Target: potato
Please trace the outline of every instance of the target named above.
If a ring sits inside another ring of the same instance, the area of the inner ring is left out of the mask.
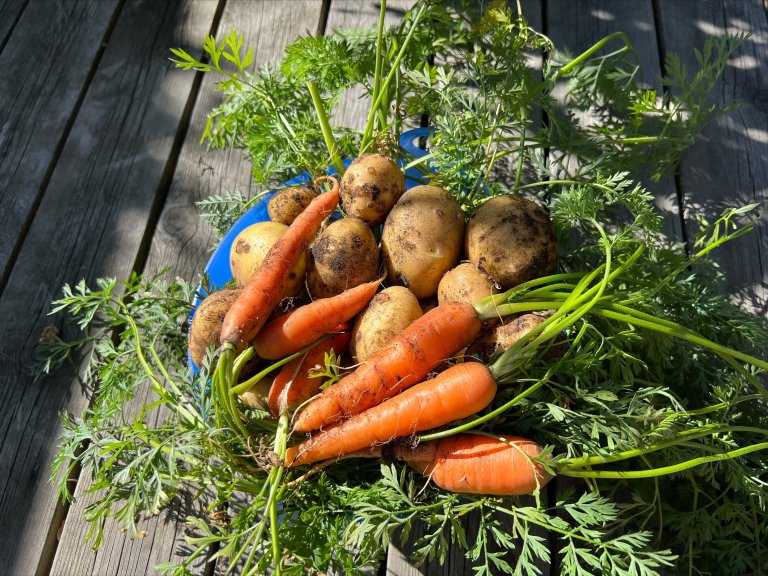
[[[379,249],[373,233],[366,223],[357,218],[343,218],[330,224],[311,247],[307,270],[307,284],[310,294],[315,298],[324,298],[339,294],[345,290],[376,279],[379,271]]]
[[[414,294],[408,288],[393,286],[385,289],[375,295],[367,307],[357,319],[353,327],[349,348],[355,362],[365,361],[370,355],[387,344],[411,323],[422,315],[422,311]]]
[[[488,275],[469,262],[464,262],[447,272],[440,281],[437,294],[439,305],[451,302],[460,302],[473,304],[497,292],[497,290],[493,281]]]
[[[491,198],[478,209],[468,222],[465,239],[465,251],[469,260],[492,277],[503,291],[526,281],[552,273],[556,269],[558,258],[558,247],[555,237],[553,225],[546,210],[534,202],[519,196],[508,195]]]
[[[407,191],[389,214],[383,228],[382,237],[382,253],[390,283],[406,286],[420,299],[427,298],[435,294],[442,276],[457,264],[461,253],[464,229],[464,218],[460,206],[446,190],[435,186],[423,185],[414,187]]]
[[[217,349],[221,344],[219,339],[222,325],[225,316],[230,307],[240,294],[241,289],[223,289],[207,296],[198,306],[193,316],[188,338],[188,346],[191,358],[197,367],[201,367],[204,356],[210,347]]]
[[[250,226],[237,235],[232,244],[230,255],[230,262],[232,273],[239,287],[246,285],[253,274],[261,264],[271,247],[288,228],[285,224],[274,222],[260,222]],[[294,296],[300,292],[304,284],[304,276],[306,268],[306,255],[302,253],[293,268],[286,284],[285,297]]]
[[[477,356],[483,361],[487,363],[497,354],[509,348],[537,326],[546,320],[547,316],[534,313],[530,313],[507,319],[500,323],[490,324],[484,327],[480,335],[467,349],[467,354]]]
[[[313,198],[317,196],[316,192],[308,188],[300,187],[290,187],[275,192],[268,202],[267,209],[271,221],[281,223],[289,226],[299,214],[309,205]]]
[[[348,216],[359,218],[372,227],[382,223],[392,208],[405,191],[405,178],[403,173],[394,161],[387,156],[379,154],[364,154],[353,161],[345,172],[340,185],[340,199],[343,212]]]

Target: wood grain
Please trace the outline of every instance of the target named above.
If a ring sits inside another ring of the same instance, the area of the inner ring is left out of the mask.
[[[176,275],[194,281],[205,265],[215,240],[212,230],[200,219],[195,202],[216,194],[238,189],[247,196],[256,191],[250,176],[250,164],[241,150],[209,151],[199,141],[209,111],[221,102],[221,94],[215,91],[216,74],[209,74],[204,77],[194,108],[189,129],[179,153],[177,165],[164,206],[150,243],[150,248],[144,270],[151,274],[168,267],[168,278]],[[96,553],[79,545],[89,528],[81,517],[90,498],[86,497],[83,502],[72,507],[64,530],[53,574],[66,567],[93,566],[90,573],[96,575],[108,572],[125,562],[130,568],[119,574],[151,573],[154,565],[166,561],[182,562],[191,550],[184,541],[185,531],[184,515],[188,513],[205,514],[204,502],[193,502],[188,499],[182,505],[145,520],[140,527],[148,533],[142,540],[130,540],[114,522],[107,526],[104,548]],[[261,2],[259,10],[254,10],[252,1],[239,0],[227,2],[218,25],[217,36],[222,36],[235,29],[245,36],[244,45],[254,46],[254,68],[275,61],[282,53],[285,46],[299,33],[316,26],[321,4],[319,0],[292,2],[284,0]],[[154,400],[152,392],[145,388],[137,397],[128,413],[135,413],[143,404]],[[85,471],[78,485],[77,493],[82,494],[91,486]],[[204,556],[191,567],[197,573],[203,573],[206,568]],[[154,422],[163,419],[163,412],[153,414]],[[201,35],[193,41],[202,43]]]
[[[63,283],[106,276],[126,277],[134,266],[193,84],[193,75],[173,71],[168,60],[168,46],[190,46],[209,30],[216,3],[204,2],[185,4],[179,1],[159,3],[147,0],[126,3],[70,133],[0,300],[0,314],[15,321],[3,323],[0,350],[0,439],[0,564],[7,573],[29,574],[44,566],[55,539],[60,512],[48,478],[60,430],[58,414],[62,409],[79,414],[88,401],[72,371],[37,380],[32,377],[33,350],[43,329],[53,321],[47,317],[51,299],[58,294]],[[69,567],[82,575],[83,566]],[[59,36],[65,31],[52,27]],[[48,96],[55,101],[57,92]]]
[[[667,50],[676,52],[692,73],[697,67],[693,49],[703,47],[706,38],[726,33],[747,32],[751,35],[726,67],[722,78],[714,91],[712,101],[719,106],[737,101],[742,103],[742,109],[712,121],[703,131],[697,142],[683,157],[680,169],[679,181],[684,198],[686,226],[692,239],[698,228],[696,217],[703,216],[712,223],[726,207],[758,203],[764,210],[768,203],[768,43],[768,18],[762,0],[727,0],[720,2],[701,2],[682,0],[661,2],[660,7],[664,44]],[[755,231],[720,248],[714,255],[726,276],[722,289],[731,294],[747,310],[765,316],[768,312],[768,224],[764,218]]]
[[[4,2],[0,7],[0,41],[7,32],[10,36],[2,51],[3,65],[0,69],[0,198],[3,208],[0,212],[0,293],[7,278],[10,262],[24,236],[25,228],[34,211],[55,162],[69,122],[87,83],[91,69],[118,5],[118,0],[106,0],[102,2],[80,2],[71,0],[64,2],[32,2],[24,10],[14,28],[10,28],[24,4],[20,2]]]
[[[18,20],[26,7],[28,0],[0,0],[0,54],[1,54]]]
[[[604,37],[616,31],[626,32],[635,50],[640,69],[639,80],[643,86],[662,92],[661,79],[662,75],[652,0],[623,0],[619,3],[608,0],[581,0],[578,4],[578,9],[574,9],[574,3],[567,0],[547,0],[547,33],[561,53],[576,56]],[[672,175],[667,176],[657,183],[650,180],[648,171],[639,171],[633,175],[655,196],[656,206],[664,217],[664,230],[670,240],[679,242],[683,235],[678,205],[678,192]],[[588,113],[579,115],[579,119],[586,125],[596,122],[595,118]],[[564,93],[561,85],[556,93],[561,99]],[[615,45],[609,46],[605,52],[619,47],[618,40]]]

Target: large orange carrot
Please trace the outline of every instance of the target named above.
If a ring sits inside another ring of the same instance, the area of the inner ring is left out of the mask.
[[[222,327],[220,340],[222,344],[230,344],[239,349],[252,340],[262,327],[273,310],[284,296],[286,282],[297,259],[305,250],[322,223],[335,209],[339,200],[339,184],[335,178],[327,176],[317,179],[316,183],[327,180],[333,183],[332,190],[318,195],[294,221],[268,252],[264,260],[226,315]]]
[[[336,459],[365,448],[400,437],[435,428],[455,420],[475,414],[490,404],[495,395],[497,386],[487,367],[477,362],[470,362],[455,365],[430,380],[422,382],[370,409],[346,420],[335,426],[320,432],[298,445],[287,449],[285,466],[295,466],[330,459]]]
[[[253,344],[256,354],[265,359],[279,359],[298,351],[328,333],[335,327],[353,317],[364,308],[373,297],[383,278],[351,288],[335,296],[319,299],[298,308],[277,318],[265,326],[254,339]]]
[[[298,415],[294,427],[296,431],[307,432],[338,421],[342,418],[362,412],[405,389],[423,380],[428,373],[446,359],[457,353],[474,340],[480,331],[481,323],[475,310],[470,304],[450,303],[434,308],[412,323],[386,346],[372,355],[355,371],[327,389],[310,402]]]
[[[305,354],[286,364],[284,366],[275,378],[269,391],[268,402],[270,410],[273,416],[278,417],[287,409],[298,405],[307,400],[318,391],[322,382],[321,378],[312,377],[310,373],[313,368],[324,363],[326,353],[332,350],[337,354],[345,350],[351,337],[351,332],[342,332],[334,338],[322,341]],[[339,326],[336,330],[344,330],[347,326]]]
[[[458,434],[441,439],[423,443],[414,448],[403,445],[395,445],[392,451],[395,457],[405,462],[416,471],[426,476],[443,489],[451,492],[507,496],[528,494],[545,485],[551,478],[542,465],[528,459],[540,455],[542,448],[532,441],[517,437],[510,437],[503,440],[476,434]]]

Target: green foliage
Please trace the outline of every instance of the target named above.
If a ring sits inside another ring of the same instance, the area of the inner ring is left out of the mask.
[[[639,87],[634,50],[623,33],[611,34],[580,55],[567,58],[502,1],[479,8],[467,2],[420,2],[398,26],[386,31],[338,31],[326,37],[305,36],[291,44],[282,63],[252,71],[253,53],[235,31],[220,41],[206,36],[202,61],[174,48],[174,63],[184,69],[217,74],[223,101],[211,113],[202,139],[212,147],[239,147],[251,158],[256,182],[278,181],[305,171],[312,177],[325,173],[331,157],[307,84],[315,83],[323,110],[334,111],[346,89],[356,88],[377,102],[363,131],[333,124],[332,138],[344,156],[353,156],[427,114],[434,129],[427,158],[412,163],[435,171],[424,175],[453,192],[467,215],[490,196],[508,192],[534,194],[549,206],[562,244],[561,275],[522,287],[493,304],[508,312],[518,307],[557,309],[549,326],[505,352],[490,366],[501,386],[493,404],[474,428],[492,435],[522,434],[547,447],[540,462],[553,473],[584,479],[563,495],[547,488],[526,499],[449,494],[390,458],[341,461],[309,473],[273,465],[287,441],[287,417],[275,422],[264,410],[248,408],[209,374],[216,361],[235,374],[245,358],[210,353],[195,377],[186,366],[186,324],[194,291],[184,280],[152,276],[66,286],[52,312],[66,314],[80,332],[77,338],[49,337],[40,351],[45,372],[87,353],[84,378],[95,396],[82,416],[63,415],[63,437],[52,475],[62,497],[70,498],[68,479],[79,464],[91,476],[94,501],[87,508],[91,542],[98,547],[105,520],[115,517],[133,536],[141,533],[137,518],[178,504],[186,495],[201,496],[188,518],[190,555],[180,564],[159,565],[161,574],[185,575],[208,553],[241,574],[268,573],[279,559],[279,572],[296,575],[323,571],[354,575],[380,562],[389,542],[407,542],[415,563],[447,560],[450,550],[461,549],[477,574],[538,575],[546,564],[558,565],[562,574],[763,573],[768,555],[766,496],[768,462],[764,362],[754,357],[768,348],[766,321],[740,310],[717,288],[723,274],[709,258],[712,250],[752,230],[754,205],[726,210],[714,223],[703,222],[689,250],[664,244],[651,193],[629,173],[650,165],[656,178],[674,165],[704,123],[721,112],[708,97],[743,36],[710,39],[696,56],[700,69],[689,72],[674,54],[667,57],[664,92]],[[199,202],[202,214],[220,236],[254,201],[236,191]],[[330,354],[318,374],[334,382],[350,369]],[[543,352],[560,350],[555,362]],[[582,122],[586,112],[599,121]]]

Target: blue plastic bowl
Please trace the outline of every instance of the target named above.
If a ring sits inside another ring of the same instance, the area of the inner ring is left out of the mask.
[[[205,272],[212,287],[219,289],[228,284],[233,278],[230,266],[229,257],[232,244],[237,236],[246,228],[256,223],[268,221],[267,203],[275,191],[274,190],[267,193],[234,224],[220,242],[205,268]],[[403,133],[400,139],[400,146],[416,158],[424,156],[426,151],[418,147],[418,139],[429,136],[430,128],[419,128]],[[422,175],[417,169],[412,168],[406,172],[406,190],[418,184],[417,179]],[[278,189],[308,182],[310,178],[307,173],[303,173],[283,183]],[[189,321],[190,326],[195,311],[202,299],[199,295],[193,302],[193,308],[190,314]],[[188,353],[188,361],[193,373],[197,373],[199,369],[192,360]],[[203,288],[199,285],[198,293],[203,295]],[[348,166],[352,160],[345,160],[343,165]],[[334,174],[335,170],[330,170],[329,174]]]

